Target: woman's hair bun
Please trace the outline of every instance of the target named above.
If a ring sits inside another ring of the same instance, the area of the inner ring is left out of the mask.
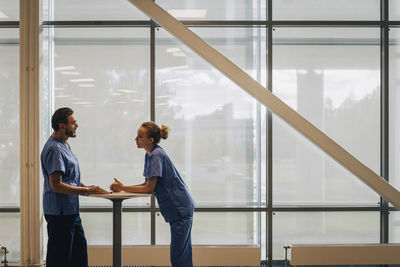
[[[170,129],[169,127],[165,125],[161,125],[160,130],[160,137],[163,139],[167,139],[168,137],[168,136]]]

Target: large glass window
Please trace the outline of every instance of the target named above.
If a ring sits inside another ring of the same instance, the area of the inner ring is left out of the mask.
[[[273,77],[273,92],[290,106],[374,171],[380,173],[380,90],[379,29],[305,28],[276,28],[274,32]],[[320,204],[376,204],[379,200],[378,196],[365,186],[361,185],[359,180],[349,174],[340,166],[319,150],[280,120],[276,119],[273,126],[274,194],[275,204],[283,203]]]
[[[19,153],[19,131],[20,127],[19,122],[19,44],[18,29],[0,29],[0,56],[1,60],[0,65],[0,118],[3,122],[0,126],[0,186],[1,190],[0,199],[0,205],[5,206],[19,206]]]
[[[391,212],[389,218],[390,218],[389,223],[389,242],[392,243],[400,243],[400,212],[398,211],[393,211],[395,212]]]
[[[79,159],[83,183],[99,185],[106,189],[116,176],[125,183],[130,184],[141,183],[143,179],[142,173],[144,152],[137,149],[134,140],[137,129],[142,122],[150,119],[149,96],[149,29],[128,28],[110,29],[95,28],[97,29],[59,29],[48,31],[54,34],[49,43],[51,56],[48,63],[53,68],[49,70],[48,78],[50,86],[47,90],[53,105],[50,110],[42,110],[47,116],[46,124],[50,119],[53,110],[66,106],[71,107],[78,122],[77,137],[68,140],[74,152]],[[105,205],[105,199],[81,198],[81,204],[86,205]],[[48,107],[47,103],[43,103],[43,108]],[[43,143],[51,133],[49,128],[48,134]],[[142,198],[139,202],[145,202]]]
[[[400,76],[400,29],[395,28],[391,28],[389,33],[390,33],[389,59],[390,65],[390,70],[389,75],[390,79],[389,102],[389,171],[389,177],[390,183],[394,185],[397,188],[399,188],[400,182],[400,167],[399,163],[400,155],[400,105],[400,81],[398,77]]]
[[[19,29],[14,29],[0,28],[0,119],[2,122],[0,126],[0,208],[11,208],[18,209],[20,204],[20,137],[19,92]],[[9,256],[10,259],[19,259],[19,246],[20,242],[19,235],[19,213],[0,213],[0,226],[1,238],[0,243],[8,248],[11,252]]]
[[[142,122],[150,119],[149,81],[150,77],[149,68],[150,57],[149,48],[149,28],[136,28],[54,29],[50,28],[45,31],[43,49],[47,52],[44,57],[41,115],[41,148],[51,134],[50,121],[53,111],[64,106],[71,107],[78,122],[77,137],[68,141],[79,160],[82,176],[82,182],[88,185],[96,184],[106,189],[113,181],[113,177],[117,177],[126,184],[135,184],[143,182],[142,172],[144,152],[137,149],[134,140],[137,129]],[[89,245],[110,245],[112,241],[112,213],[82,213],[82,221],[87,233]],[[149,222],[149,214],[141,213],[129,213],[123,215],[123,244],[141,245],[150,243]],[[87,197],[80,197],[81,206],[112,206],[112,201]],[[139,198],[125,201],[123,205],[147,205],[149,198]],[[44,224],[44,245],[48,241]]]
[[[136,20],[149,20],[145,15],[127,0],[116,0],[112,1],[104,0],[87,0],[83,1],[75,0],[45,0],[44,7],[49,16],[47,19],[45,12],[44,17],[45,20],[68,21],[89,21]]]
[[[276,20],[379,20],[380,16],[380,0],[300,0],[273,0],[273,19]]]
[[[273,242],[272,260],[283,260],[285,245],[303,243],[379,243],[379,205],[380,197],[360,180],[278,117],[272,114],[272,129],[268,128],[267,109],[163,28],[150,23],[150,19],[127,1],[87,0],[43,0],[43,12],[45,24],[41,62],[40,135],[41,148],[51,133],[50,118],[55,109],[65,106],[73,108],[79,126],[77,138],[68,140],[80,163],[83,182],[108,188],[114,176],[127,184],[143,183],[144,151],[137,149],[133,139],[140,124],[151,119],[171,127],[169,138],[161,142],[189,187],[200,209],[195,213],[192,236],[194,245],[260,245],[263,261],[267,258],[267,242]],[[273,93],[374,171],[380,174],[381,117],[381,29],[379,25],[362,27],[365,21],[380,22],[380,0],[272,0],[272,23],[266,19],[268,0],[221,0],[217,1],[155,0],[157,4],[179,20],[194,22],[190,29],[264,86],[270,77]],[[0,112],[7,124],[0,133],[1,149],[11,152],[10,139],[15,147],[13,160],[0,153],[1,176],[16,177],[15,183],[1,179],[0,183],[14,190],[0,195],[0,205],[18,206],[19,193],[18,116],[18,30],[0,29],[0,50],[3,79],[0,101],[11,107]],[[155,237],[155,245],[168,245],[170,240],[169,227],[160,214],[150,207],[149,197],[123,201],[125,206],[149,207],[143,212],[123,211],[123,245],[149,245]],[[82,218],[89,245],[112,245],[112,212],[99,212],[99,207],[111,207],[111,201],[81,196]],[[400,151],[396,142],[398,119],[397,69],[398,29],[390,29],[390,181],[399,187],[396,159]],[[0,21],[18,19],[18,12],[12,12],[0,2]],[[275,23],[282,20],[303,21],[319,27],[290,26],[280,27]],[[396,241],[397,216],[390,214],[390,241]],[[273,236],[266,236],[268,214],[273,214]],[[15,222],[19,217],[3,211],[2,223]],[[389,0],[391,19],[397,19],[396,8],[398,0]],[[343,21],[341,27],[321,27],[318,22]],[[268,49],[267,28],[273,28],[272,50]],[[76,27],[52,26],[53,21],[65,21]],[[365,206],[366,212],[350,211],[357,206]],[[309,212],[300,211],[302,205],[312,206]],[[267,203],[267,194],[272,191],[273,203]],[[340,211],[325,211],[333,205]],[[86,21],[91,21],[93,27],[85,28]],[[272,130],[272,143],[266,138]],[[267,69],[267,62],[272,62],[271,69]],[[284,208],[291,211],[274,211]],[[155,36],[150,28],[155,26]]]
[[[12,261],[19,260],[20,256],[20,213],[0,213],[0,235],[1,239],[0,241],[0,245],[4,246],[8,249],[9,253],[7,255],[7,259]],[[2,259],[0,257],[0,262]]]
[[[266,6],[265,1],[253,0],[219,0],[217,1],[211,0],[193,1],[181,0],[157,0],[156,3],[179,20],[264,20],[266,16]]]
[[[400,1],[398,0],[388,0],[389,6],[389,19],[392,20],[399,20],[400,18]]]
[[[4,0],[0,1],[0,22],[3,21],[18,21],[19,19],[19,1],[11,0]]]
[[[273,248],[273,256],[275,260],[281,260],[285,258],[284,246],[295,244],[358,244],[379,243],[380,234],[379,227],[379,222],[380,216],[378,212],[277,212],[273,218],[273,233],[274,237]]]
[[[255,112],[260,104],[194,53],[164,31],[159,29],[156,36],[156,121],[170,126],[173,130],[168,140],[163,144],[173,159],[178,169],[186,180],[196,200],[197,204],[205,206],[226,205],[256,205],[259,200],[261,184],[259,174],[256,169],[261,167],[257,157],[257,150],[266,150],[261,146],[260,139],[261,119]],[[255,78],[262,80],[262,74],[265,70],[265,31],[251,28],[235,29],[226,28],[220,29],[204,29],[195,28],[194,31],[211,45],[225,55]]]
[[[108,245],[111,246],[113,241],[113,223],[112,212],[81,212],[80,214],[87,241],[89,246],[103,245],[102,246]],[[134,213],[123,213],[122,220],[121,236],[122,238],[122,245],[150,245],[150,213],[136,212]],[[43,244],[46,244],[48,239],[47,230],[47,224],[45,219],[43,219]],[[46,255],[46,245],[44,247],[44,255]]]
[[[203,212],[195,214],[192,230],[192,245],[260,245],[260,214],[251,212],[246,213],[244,212]],[[165,223],[165,221],[159,213],[156,220],[157,222],[156,227],[157,245],[168,245],[170,242],[170,234],[169,225]]]

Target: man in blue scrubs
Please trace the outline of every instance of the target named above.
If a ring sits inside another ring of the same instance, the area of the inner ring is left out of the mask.
[[[111,191],[124,191],[136,193],[154,193],[159,205],[161,213],[166,221],[170,224],[171,237],[170,250],[170,256],[172,267],[193,267],[192,258],[191,231],[195,204],[194,200],[176,168],[164,149],[158,145],[160,138],[166,139],[168,137],[169,127],[162,125],[160,129],[154,122],[144,122],[138,130],[137,137],[135,138],[138,148],[142,148],[146,150],[144,172],[145,182],[139,185],[126,186],[116,179],[110,187]]]
[[[47,267],[88,267],[87,248],[87,244],[81,221],[79,214],[79,195],[98,194],[109,193],[97,186],[85,186],[81,181],[78,159],[73,153],[67,141],[71,137],[76,137],[76,130],[79,126],[73,115],[73,111],[69,108],[61,108],[56,110],[52,117],[52,127],[54,131],[45,144],[41,154],[41,162],[44,179],[43,200],[43,210],[45,218],[47,222],[48,238],[46,262]]]

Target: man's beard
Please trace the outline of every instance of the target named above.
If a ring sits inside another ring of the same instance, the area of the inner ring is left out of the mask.
[[[69,137],[76,137],[76,133],[75,133],[72,131],[66,131],[66,135]]]

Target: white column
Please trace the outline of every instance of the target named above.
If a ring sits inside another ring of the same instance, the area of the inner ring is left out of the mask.
[[[40,236],[39,189],[39,113],[39,47],[40,42],[39,38],[40,34],[40,0],[20,0],[20,153],[21,157],[20,172],[20,211],[21,251],[20,266],[30,266],[40,264]]]

